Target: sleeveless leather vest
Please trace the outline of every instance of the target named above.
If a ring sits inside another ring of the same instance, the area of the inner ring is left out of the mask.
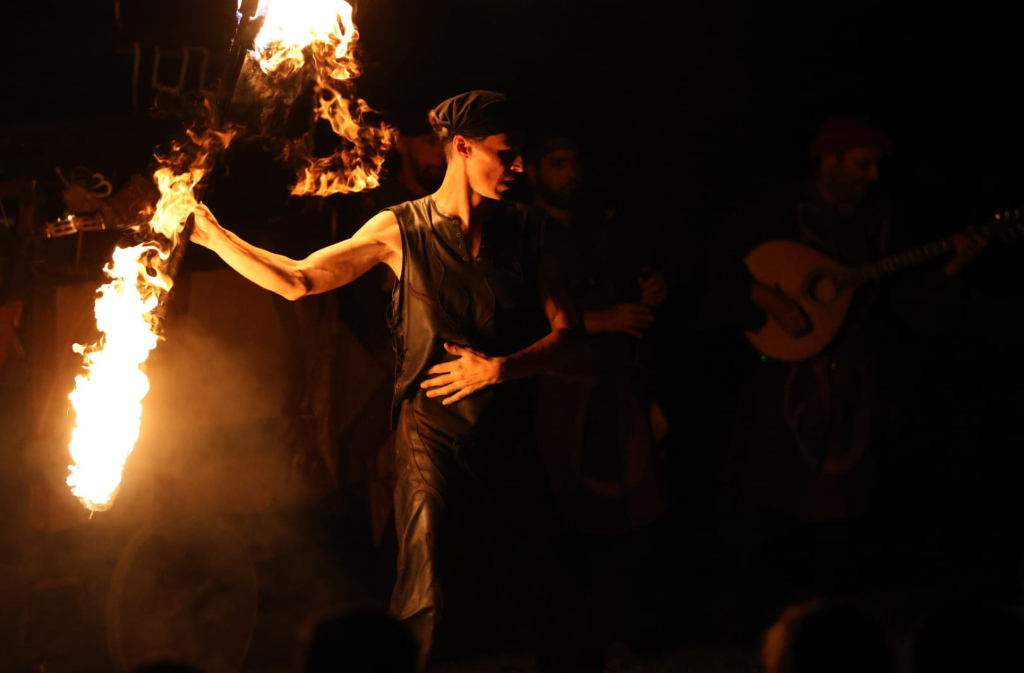
[[[389,320],[397,358],[392,425],[404,399],[412,400],[413,408],[456,439],[494,433],[513,435],[533,432],[537,384],[535,378],[519,379],[487,387],[451,405],[442,405],[441,398],[427,398],[420,386],[431,366],[456,358],[443,349],[446,342],[465,346],[492,356],[507,356],[536,342],[551,330],[541,300],[540,265],[544,218],[538,211],[518,202],[496,201],[488,221],[484,222],[479,256],[473,257],[470,244],[461,233],[459,220],[441,214],[430,195],[389,208],[398,218],[403,244],[403,268],[392,299]]]

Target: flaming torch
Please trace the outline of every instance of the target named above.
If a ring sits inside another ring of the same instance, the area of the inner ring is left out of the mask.
[[[192,192],[212,164],[211,154],[227,146],[235,133],[209,130],[205,133],[189,132],[189,149],[177,143],[167,164],[153,174],[161,195],[146,226],[137,228],[135,234],[146,239],[143,243],[126,247],[117,246],[104,271],[111,281],[99,288],[94,310],[101,339],[93,345],[76,344],[74,348],[84,359],[85,372],[77,377],[70,399],[77,420],[68,445],[73,462],[66,482],[85,507],[93,512],[108,509],[119,487],[124,464],[133,449],[140,430],[142,403],[150,385],[142,366],[158,342],[159,306],[171,289],[184,233],[184,223],[197,204]],[[187,164],[185,171],[176,172],[177,165]]]
[[[343,0],[261,0],[256,13],[263,21],[250,52],[245,84],[263,99],[263,110],[269,110],[282,101],[291,103],[306,83],[312,82],[314,98],[314,119],[328,122],[340,142],[328,157],[313,157],[311,132],[288,141],[283,149],[284,158],[299,169],[299,179],[290,192],[294,195],[326,195],[357,192],[377,187],[382,164],[395,139],[394,130],[385,123],[371,124],[366,116],[374,110],[353,92],[353,80],[361,73],[355,54],[358,32],[352,20],[353,8]]]
[[[78,376],[70,400],[76,416],[69,447],[72,462],[66,483],[90,512],[108,510],[119,488],[123,470],[140,432],[142,401],[150,388],[143,364],[160,339],[161,308],[171,288],[190,233],[188,217],[198,202],[193,192],[213,165],[214,156],[231,142],[238,128],[216,128],[214,108],[208,104],[206,131],[189,130],[187,141],[174,144],[154,176],[161,195],[147,224],[135,229],[141,244],[116,248],[104,271],[111,280],[99,289],[94,312],[102,337],[92,345],[75,344],[75,351],[84,357],[84,373]],[[248,79],[263,78],[248,85],[260,90],[261,104],[267,110],[301,89],[304,82],[312,81],[317,99],[315,118],[328,121],[341,143],[330,157],[312,157],[310,134],[287,142],[283,158],[302,166],[293,194],[320,195],[354,192],[376,187],[381,166],[395,136],[388,125],[370,126],[362,118],[371,109],[363,100],[350,96],[351,80],[360,73],[353,51],[358,34],[352,20],[352,6],[341,0],[294,0],[274,2],[260,0],[253,16],[243,16],[257,4],[256,0],[239,0],[239,35],[231,50],[240,60],[250,38],[254,49],[244,56]],[[229,64],[228,80],[245,73],[241,60]]]

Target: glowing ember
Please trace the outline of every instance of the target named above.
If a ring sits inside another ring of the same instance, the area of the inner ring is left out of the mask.
[[[360,71],[354,53],[358,32],[352,21],[352,6],[342,0],[295,0],[274,2],[262,0],[256,14],[265,18],[254,45],[252,54],[264,74],[277,81],[287,78],[312,77],[318,102],[315,111],[316,119],[328,121],[340,141],[340,145],[329,157],[312,157],[309,134],[288,145],[285,154],[287,159],[301,166],[300,176],[291,193],[295,195],[327,195],[362,191],[379,186],[379,174],[387,153],[394,144],[394,131],[384,123],[374,126],[364,122],[364,115],[373,111],[364,100],[345,93]]]
[[[209,132],[201,136],[190,132],[191,146],[175,145],[172,162],[192,165],[181,174],[166,166],[153,174],[161,194],[148,225],[153,241],[131,247],[117,247],[104,271],[111,280],[99,289],[94,309],[98,328],[103,334],[98,343],[90,346],[75,344],[75,351],[84,356],[85,374],[78,376],[70,400],[76,416],[69,449],[73,461],[67,483],[86,508],[97,512],[109,507],[118,489],[125,464],[139,435],[143,399],[149,391],[149,380],[141,367],[159,341],[158,321],[154,312],[173,285],[173,280],[164,270],[186,219],[197,204],[192,191],[205,173],[213,150],[226,147],[234,132]]]

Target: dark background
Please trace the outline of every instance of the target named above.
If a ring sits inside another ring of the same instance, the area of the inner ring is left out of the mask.
[[[910,240],[930,241],[1021,203],[1023,181],[1021,116],[1016,96],[1020,81],[1019,35],[1008,11],[961,7],[957,11],[881,2],[800,4],[798,8],[751,2],[669,4],[522,0],[468,1],[372,0],[354,4],[363,71],[356,92],[385,113],[427,108],[449,95],[471,88],[505,90],[573,123],[583,140],[590,191],[634,218],[637,236],[656,238],[681,291],[699,287],[700,249],[707,232],[757,192],[804,173],[806,145],[817,124],[832,112],[857,111],[869,116],[892,135],[896,154],[883,166],[883,183],[904,209]],[[47,193],[46,218],[60,215],[59,186],[54,169],[84,164],[104,173],[116,188],[151,163],[153,150],[177,132],[171,120],[153,113],[148,60],[143,59],[137,92],[132,90],[132,47],[138,42],[145,57],[156,47],[206,46],[214,56],[225,51],[235,28],[234,1],[194,0],[158,3],[141,0],[38,1],[5,4],[0,14],[7,57],[0,80],[0,177],[37,179]],[[992,251],[970,272],[975,309],[964,317],[970,354],[986,354],[971,367],[972,382],[1005,402],[1019,386],[996,372],[1016,371],[1004,357],[1017,349],[1018,249]],[[159,79],[169,83],[177,77],[176,62],[167,59]],[[690,302],[682,301],[675,317],[688,323]]]
[[[1021,116],[1016,96],[1020,81],[1019,39],[1010,13],[976,6],[949,11],[885,2],[801,4],[792,8],[753,2],[663,4],[522,0],[374,0],[354,4],[364,73],[356,83],[358,94],[386,114],[426,109],[447,96],[472,88],[503,89],[572,124],[582,137],[590,191],[631,218],[637,236],[656,240],[676,287],[673,318],[680,327],[677,356],[664,363],[672,395],[697,398],[718,372],[688,333],[701,288],[702,246],[708,232],[755,194],[806,172],[806,146],[817,125],[832,112],[855,111],[867,115],[893,136],[895,154],[883,167],[883,185],[903,207],[907,240],[931,241],[1020,204],[1024,182]],[[214,56],[225,53],[235,28],[234,1],[194,0],[158,3],[141,0],[7,3],[0,12],[7,57],[0,86],[0,177],[37,179],[47,195],[45,218],[60,216],[59,188],[54,169],[84,164],[105,174],[116,188],[151,163],[153,149],[177,132],[172,120],[152,106],[156,94],[149,85],[152,50],[204,45]],[[961,446],[1016,440],[1019,403],[1019,249],[1010,245],[989,251],[967,275],[967,305],[952,336],[920,344],[919,353],[933,375],[920,385],[923,392],[944,391],[943,402],[925,422],[932,438],[948,422],[961,428],[944,439]],[[132,90],[132,48],[138,42],[143,57],[137,91]],[[296,228],[288,246],[296,252],[318,245]],[[166,59],[160,81],[176,80],[177,63]]]
[[[408,0],[379,0],[354,4],[365,72],[358,84],[360,94],[374,107],[417,106],[424,108],[467,88],[493,88],[534,97],[578,124],[596,161],[588,164],[609,196],[625,203],[657,200],[665,188],[690,217],[674,216],[658,228],[679,233],[680,245],[707,226],[704,219],[732,206],[737,197],[781,175],[802,171],[804,150],[815,125],[833,111],[859,109],[892,133],[897,151],[889,176],[920,201],[922,220],[941,213],[950,227],[1019,199],[1021,128],[1015,97],[1020,59],[1015,25],[1006,11],[920,9],[899,3],[800,3],[799,9],[748,2],[680,4],[518,0],[412,2]],[[144,63],[138,99],[132,103],[130,50],[134,42],[166,48],[194,45],[224,51],[234,28],[234,2],[196,0],[156,3],[136,0],[41,1],[5,4],[1,12],[7,61],[1,78],[5,101],[0,113],[7,143],[21,125],[147,113],[148,73]]]
[[[855,111],[867,115],[892,136],[895,153],[882,167],[884,188],[895,197],[905,216],[906,238],[927,242],[1020,205],[1024,192],[1019,29],[1009,9],[989,10],[977,3],[942,11],[935,5],[883,2],[799,4],[798,8],[759,2],[583,2],[579,0],[366,0],[354,4],[364,73],[357,82],[358,94],[384,113],[427,108],[453,94],[476,88],[508,91],[573,124],[582,139],[589,191],[630,218],[637,236],[656,240],[675,286],[663,372],[684,457],[676,465],[683,502],[701,511],[700,497],[716,495],[701,469],[720,465],[700,454],[718,451],[731,421],[736,366],[724,359],[751,355],[689,331],[702,287],[702,246],[710,230],[757,193],[805,173],[807,145],[817,125],[833,112]],[[150,164],[154,148],[178,132],[171,118],[153,113],[149,71],[153,47],[205,46],[214,54],[226,52],[235,24],[232,0],[87,0],[6,2],[0,12],[6,58],[0,77],[0,179],[37,179],[46,195],[45,219],[62,214],[56,169],[85,165],[104,173],[116,188]],[[920,415],[902,423],[904,504],[935,536],[963,574],[977,579],[989,571],[1003,579],[1020,572],[1022,360],[1020,249],[995,243],[964,277],[966,301],[950,331],[908,349],[907,405]],[[319,244],[296,227],[286,247],[296,252]],[[133,43],[145,54],[136,94],[132,89]],[[176,65],[168,60],[160,81],[176,79]]]

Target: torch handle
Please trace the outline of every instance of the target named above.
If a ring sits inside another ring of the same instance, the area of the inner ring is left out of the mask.
[[[186,218],[178,237],[177,243],[170,255],[164,269],[165,273],[174,281],[177,277],[178,271],[195,226],[195,216],[191,212]],[[200,204],[207,191],[208,183],[203,180],[193,188],[193,195],[197,202]]]
[[[171,256],[167,258],[167,264],[166,269],[167,275],[176,280],[178,277],[178,269],[181,265],[181,261],[185,255],[185,250],[188,246],[188,242],[191,238],[191,234],[196,227],[196,217],[193,215],[189,215],[184,224],[181,228],[181,232],[178,236],[178,243],[171,252]]]
[[[164,325],[170,305],[173,298],[173,289],[177,282],[177,276],[195,225],[194,215],[189,214],[179,235],[177,244],[169,256],[163,270],[171,279],[173,283],[171,291],[168,295],[163,297],[159,304],[152,312],[158,325]]]
[[[186,220],[184,225],[179,235],[177,244],[171,253],[165,266],[164,272],[173,280],[176,280],[178,272],[193,231],[195,226],[194,215],[190,214]]]

